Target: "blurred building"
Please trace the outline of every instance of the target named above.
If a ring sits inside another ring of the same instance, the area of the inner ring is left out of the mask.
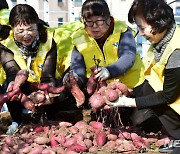
[[[40,18],[48,22],[50,26],[57,26],[64,23],[77,20],[80,19],[81,15],[81,9],[82,3],[86,0],[7,0],[10,7],[11,8],[15,5],[21,3],[26,3],[34,7],[38,14],[39,14]],[[108,4],[111,14],[116,18],[124,21],[127,22],[127,14],[130,7],[132,3],[132,0],[106,0]],[[173,6],[175,17],[176,17],[178,22],[180,23],[180,18],[177,17],[180,16],[180,0],[176,0],[176,2],[172,0],[167,0],[167,3],[171,3],[172,8]]]
[[[51,27],[55,27],[65,23],[73,21],[78,20],[81,18],[81,7],[83,3],[86,0],[7,0],[8,3],[10,7],[10,9],[15,5],[21,3],[25,3],[30,5],[33,6],[39,15],[40,18],[48,23]],[[116,18],[126,22],[129,25],[128,21],[127,16],[129,9],[133,1],[134,0],[106,0],[110,10],[112,16]],[[138,35],[137,35],[136,39],[137,43],[137,48],[142,57],[143,57],[147,50],[149,46],[149,42],[142,37]],[[180,0],[167,0],[167,3],[173,8],[175,17],[177,24],[179,24],[180,26]],[[136,25],[130,25],[132,28],[136,29]]]

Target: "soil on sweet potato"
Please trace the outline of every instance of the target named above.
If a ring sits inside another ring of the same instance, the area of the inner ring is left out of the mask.
[[[84,110],[80,110],[65,112],[59,112],[54,118],[54,120],[61,121],[66,121],[70,122],[75,123],[78,121],[82,120],[88,123],[89,122],[91,121],[91,110],[89,109],[82,109]],[[1,112],[0,115],[0,135],[5,134],[6,131],[8,127],[11,122],[11,118],[9,112]],[[95,153],[99,154],[114,154],[118,152],[114,152],[106,146],[101,147],[103,148],[98,149],[98,152]],[[31,116],[27,114],[25,115],[23,115],[24,126],[25,125],[33,122],[33,120]],[[153,151],[143,152],[142,153],[148,154],[160,154],[157,149]],[[136,154],[141,152],[134,151],[133,153],[131,150],[131,154]],[[129,152],[124,152],[124,154],[129,154]],[[83,154],[85,154],[84,151]],[[88,153],[87,151],[86,154]]]

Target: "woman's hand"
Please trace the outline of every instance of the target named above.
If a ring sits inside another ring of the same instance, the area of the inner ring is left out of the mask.
[[[107,101],[106,103],[110,108],[119,107],[136,107],[136,105],[135,98],[129,98],[123,95],[122,96],[117,99],[117,100],[113,102]]]
[[[110,74],[107,68],[105,67],[97,67],[99,68],[95,71],[99,71],[98,72],[95,76],[95,78],[99,78],[99,80],[103,81],[108,79],[110,76]]]

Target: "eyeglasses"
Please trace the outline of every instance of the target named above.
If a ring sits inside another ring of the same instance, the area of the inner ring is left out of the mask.
[[[15,35],[20,36],[25,36],[23,35],[28,34],[30,35],[38,31],[37,30],[37,29],[32,28],[34,29],[21,30],[16,32]],[[25,32],[26,32],[27,33],[25,33]]]
[[[104,24],[105,20],[98,20],[96,21],[86,21],[84,22],[87,27],[93,27],[93,26],[95,22],[97,26],[102,26]]]

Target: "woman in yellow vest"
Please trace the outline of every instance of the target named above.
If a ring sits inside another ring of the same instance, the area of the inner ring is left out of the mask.
[[[136,47],[135,40],[133,34],[131,30],[124,22],[114,19],[111,15],[106,1],[102,0],[86,0],[82,6],[81,14],[84,26],[73,33],[72,38],[75,47],[74,47],[71,58],[71,69],[79,78],[85,84],[85,79],[89,78],[92,72],[90,68],[96,64],[94,59],[98,59],[99,63],[99,72],[96,77],[102,80],[107,80],[110,82],[114,80],[120,81],[125,84],[130,88],[136,87],[144,82],[144,66],[138,52],[136,51]],[[144,118],[132,121],[136,125],[140,125],[144,121],[150,118],[154,114],[149,110],[139,111],[135,109],[132,115],[144,115]]]
[[[123,97],[120,97],[117,102],[109,104],[113,107],[118,106],[136,107],[139,109],[152,108],[158,116],[160,120],[171,136],[176,140],[172,142],[169,146],[164,146],[160,147],[160,150],[173,150],[172,154],[173,153],[180,153],[180,88],[180,45],[179,41],[180,33],[180,27],[176,25],[174,17],[172,8],[163,0],[135,0],[132,5],[129,11],[128,17],[129,23],[136,23],[139,29],[140,35],[144,36],[147,40],[151,42],[151,45],[144,60],[145,64],[145,73],[146,81],[141,85],[134,89],[134,93],[137,95],[142,95],[145,97],[136,97],[135,99]]]
[[[0,5],[0,25],[7,25],[8,24],[9,16],[9,8],[8,4],[6,0],[1,0]]]
[[[55,79],[56,65],[57,53],[56,44],[53,38],[53,31],[50,29],[44,26],[42,22],[40,22],[39,18],[35,10],[30,6],[26,4],[19,4],[12,8],[9,18],[9,23],[12,29],[7,35],[6,32],[1,31],[1,35],[3,35],[4,40],[1,40],[0,49],[0,61],[5,72],[4,80],[6,80],[7,87],[6,85],[7,92],[9,87],[13,84],[16,75],[19,70],[26,70],[29,72],[29,76],[27,82],[21,86],[21,90],[24,94],[28,95],[32,93],[32,89],[30,87],[29,83],[34,82],[43,83],[47,83],[51,85],[55,85]],[[7,102],[8,109],[11,115],[12,120],[12,124],[8,128],[7,134],[12,134],[18,128],[22,121],[21,117],[23,106],[20,101],[16,100]],[[53,108],[54,103],[47,106],[44,106],[49,116],[54,114],[54,106]],[[7,36],[7,38],[4,37]]]

